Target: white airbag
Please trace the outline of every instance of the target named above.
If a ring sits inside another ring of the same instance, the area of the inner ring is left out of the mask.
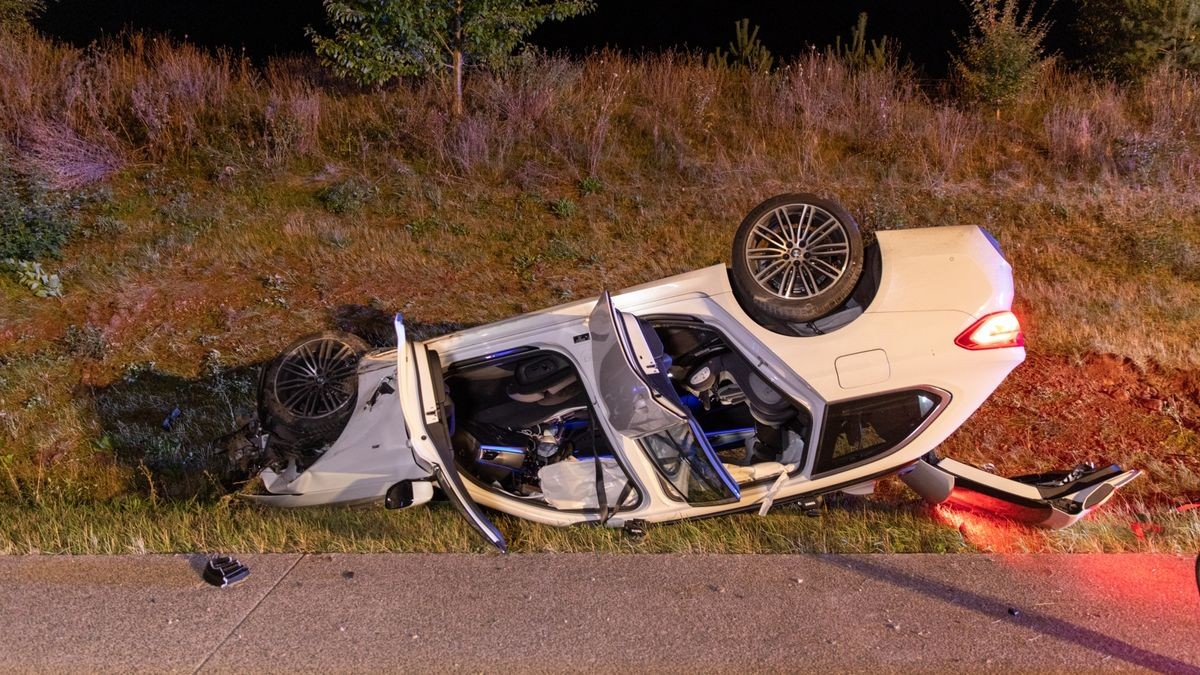
[[[544,499],[553,507],[566,510],[595,509],[599,507],[596,490],[596,467],[593,459],[580,460],[568,458],[562,461],[542,467],[538,473]],[[628,478],[614,458],[602,458],[600,461],[606,498],[609,506],[617,506],[616,500],[627,484]]]

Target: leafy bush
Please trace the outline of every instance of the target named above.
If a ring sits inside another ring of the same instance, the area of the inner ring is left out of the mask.
[[[0,168],[0,258],[33,259],[56,254],[78,224],[78,210],[86,200],[83,194],[52,191],[10,170]]]
[[[454,113],[462,114],[462,79],[465,66],[472,63],[496,65],[505,59],[541,24],[550,20],[561,20],[591,11],[594,6],[590,0],[460,0],[456,2],[429,3],[422,0],[325,0],[328,23],[335,29],[332,37],[322,36],[310,30],[316,51],[337,74],[366,85],[378,85],[401,76],[435,74],[449,70],[454,73],[455,86]]]
[[[1012,104],[1034,84],[1049,61],[1043,55],[1043,45],[1049,26],[1045,19],[1034,20],[1032,4],[1024,13],[1018,13],[1018,0],[971,0],[972,26],[968,36],[959,40],[960,55],[952,55],[952,65],[963,94],[968,98],[995,107],[998,116],[1000,109]]]
[[[58,275],[45,272],[40,263],[10,258],[5,258],[2,265],[12,272],[17,282],[28,288],[38,297],[58,297],[62,295],[61,283]]]
[[[1090,62],[1099,71],[1122,78],[1135,78],[1148,72],[1162,62],[1193,71],[1200,71],[1200,0],[1083,0],[1079,17],[1078,28],[1084,42],[1090,49]]]
[[[379,191],[375,184],[365,179],[357,177],[353,177],[327,187],[320,191],[317,196],[318,201],[331,213],[342,214],[359,212],[367,205],[373,202],[377,199]]]

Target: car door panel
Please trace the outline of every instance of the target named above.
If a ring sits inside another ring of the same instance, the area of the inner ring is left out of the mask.
[[[454,506],[484,539],[503,552],[507,552],[507,545],[502,534],[471,497],[457,470],[450,437],[449,403],[446,399],[440,363],[436,353],[427,349],[423,343],[407,341],[402,319],[397,315],[395,322],[398,341],[398,374],[404,414],[414,451],[419,458],[428,464],[439,486]]]
[[[623,314],[613,304],[611,295],[605,290],[590,316],[588,324],[593,354],[593,367],[609,422],[619,433],[638,440],[669,487],[668,494],[697,505],[710,505],[740,500],[740,490],[679,398],[667,377],[670,362],[652,328],[641,323],[635,316]]]

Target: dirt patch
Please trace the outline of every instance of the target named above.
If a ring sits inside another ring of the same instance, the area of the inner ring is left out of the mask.
[[[1166,370],[1156,367],[1147,370],[1139,367],[1131,359],[1111,354],[1091,355],[1085,358],[1079,369],[1084,379],[1083,385],[1109,397],[1118,403],[1133,403],[1153,413],[1165,413],[1178,423],[1194,431],[1200,429],[1197,406],[1200,401],[1200,373],[1178,370]]]
[[[1200,372],[1139,366],[1128,358],[1110,354],[1090,354],[1078,360],[1057,356],[1032,355],[940,449],[946,454],[977,463],[994,463],[1000,476],[1071,467],[1081,462],[1110,463],[1146,470],[1147,476],[1128,487],[1128,496],[1159,506],[1200,501]]]

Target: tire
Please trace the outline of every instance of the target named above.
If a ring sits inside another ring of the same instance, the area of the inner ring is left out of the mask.
[[[862,272],[864,255],[862,238],[858,224],[840,204],[809,194],[785,194],[768,199],[750,211],[738,228],[733,243],[733,283],[747,313],[759,323],[792,322],[809,322],[832,312],[850,296]]]
[[[357,370],[359,362],[370,347],[362,339],[352,334],[335,331],[327,331],[306,336],[290,344],[271,363],[263,373],[259,395],[260,418],[266,431],[276,438],[297,450],[313,448],[333,442],[341,433],[354,410],[357,398],[358,377]]]

